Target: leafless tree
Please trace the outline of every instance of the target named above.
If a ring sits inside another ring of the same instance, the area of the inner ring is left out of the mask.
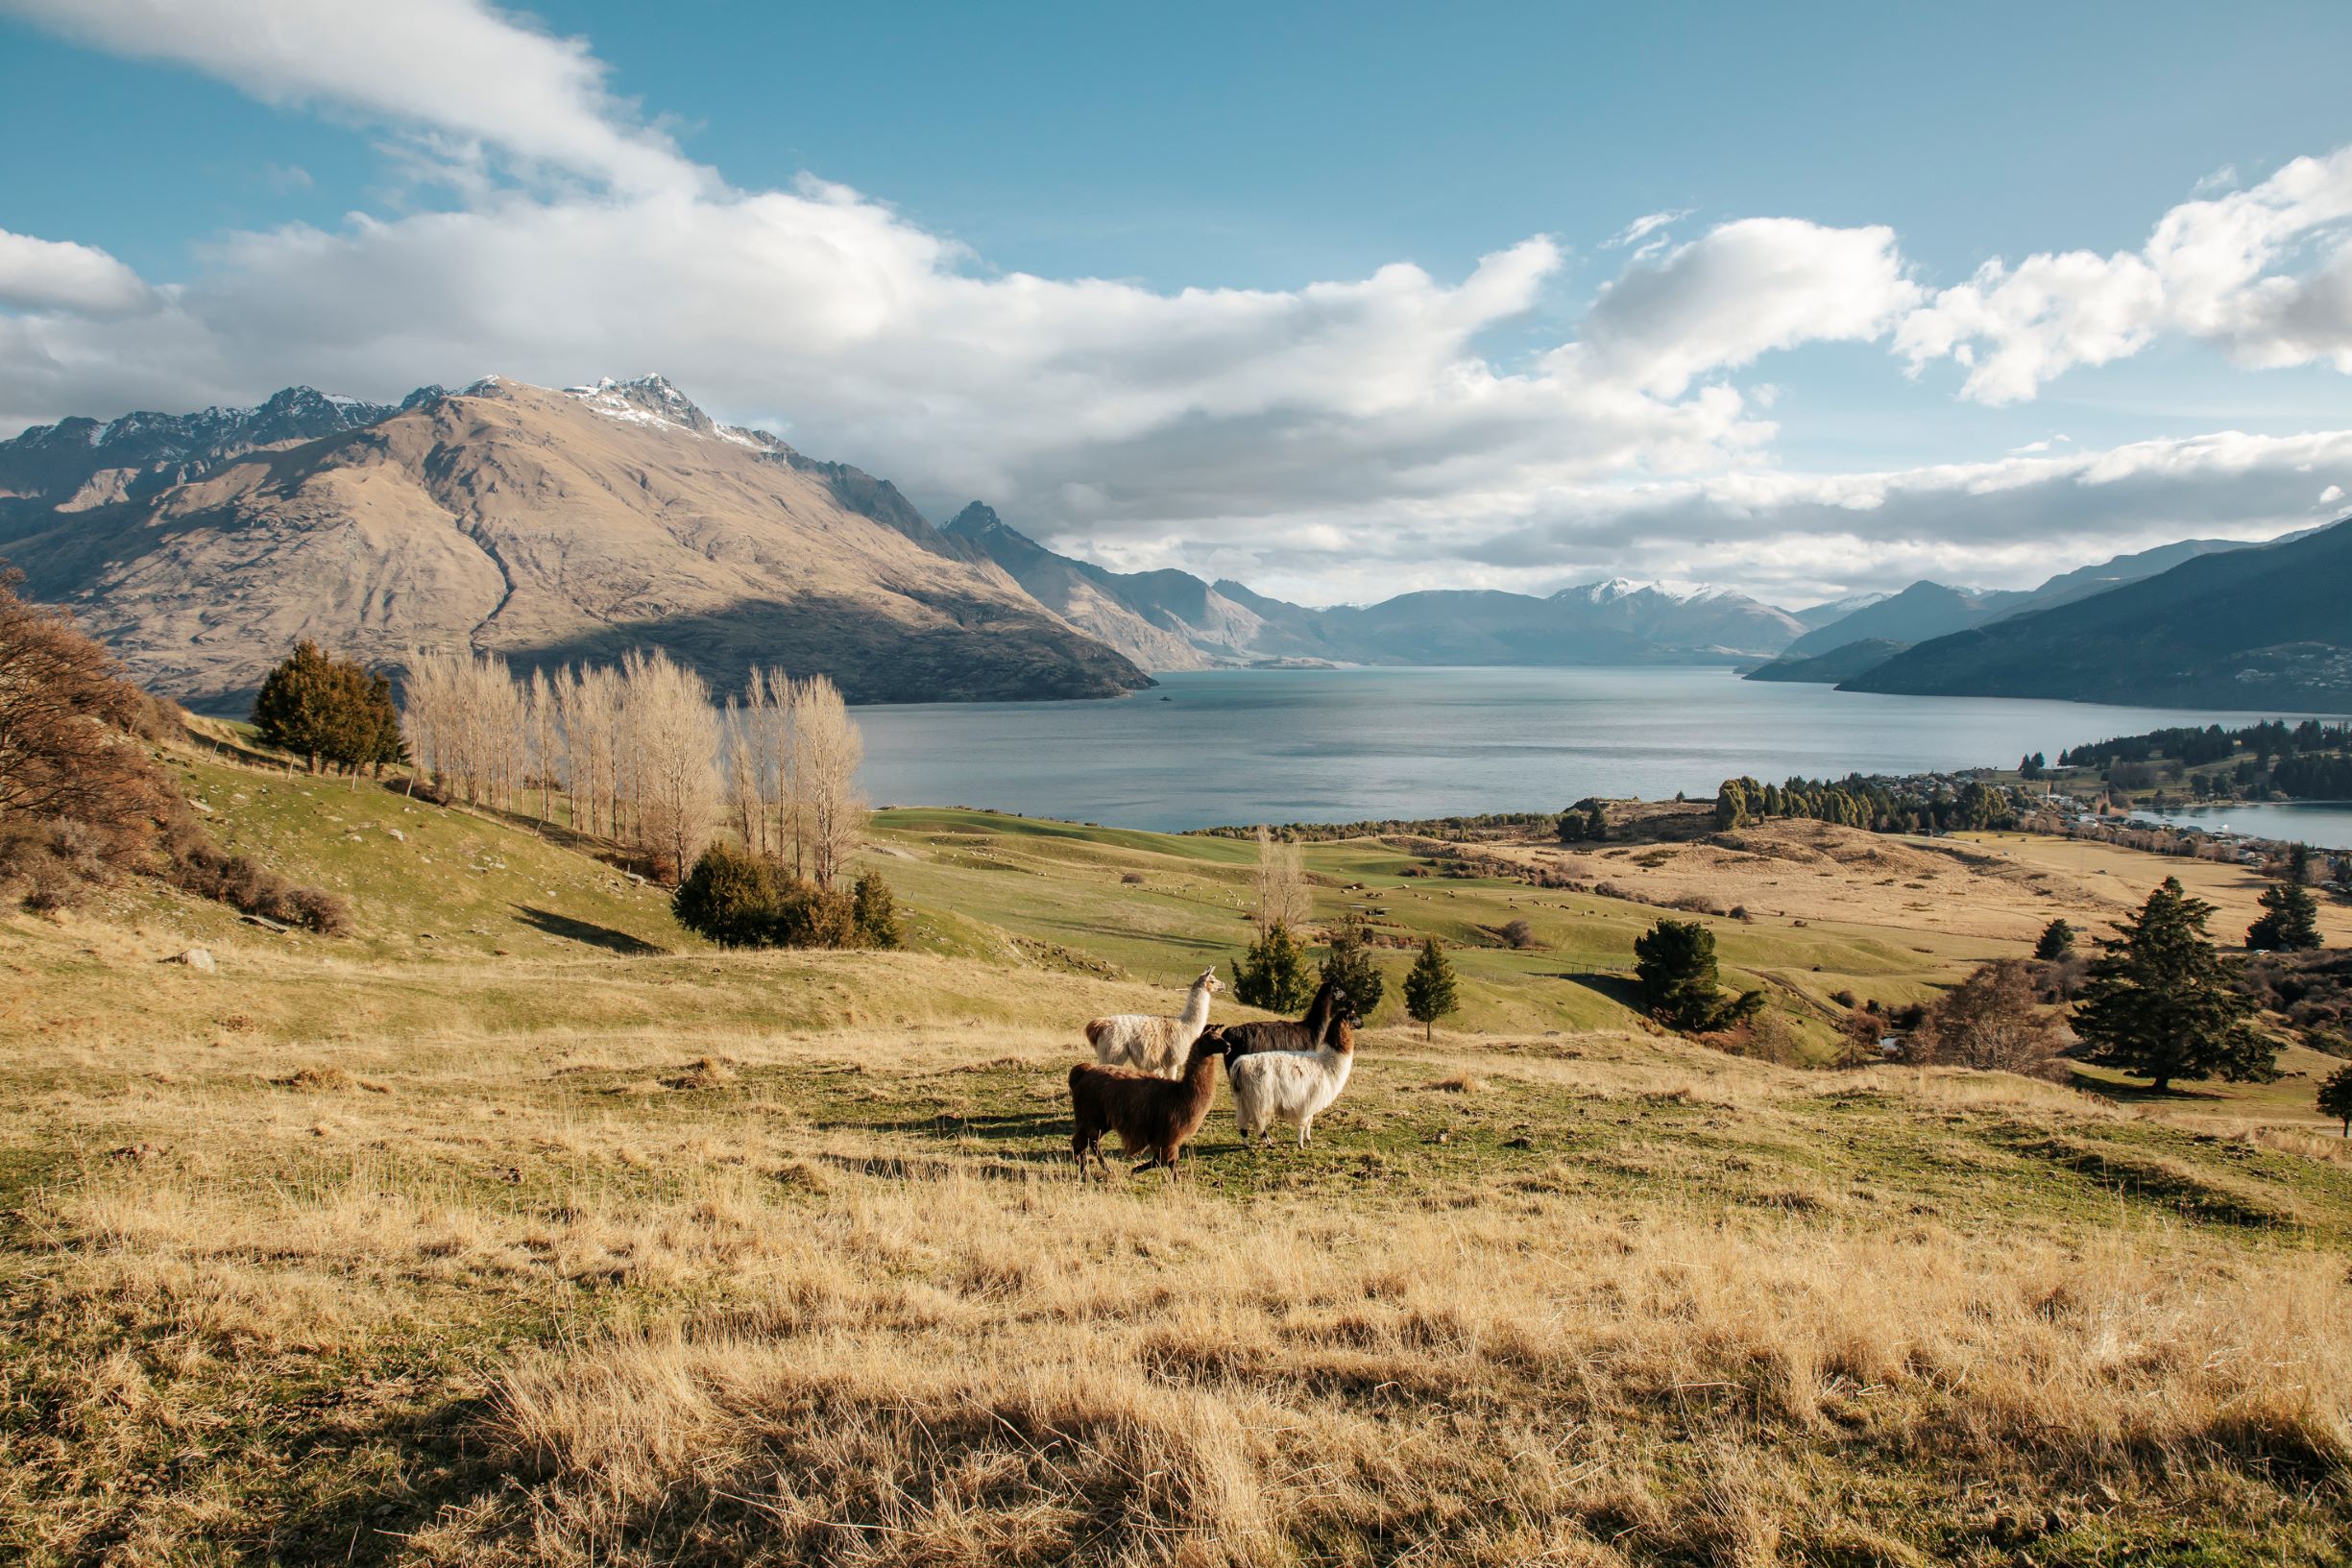
[[[2025,960],[2002,959],[1981,966],[1929,1008],[1916,1035],[1919,1049],[1914,1057],[1979,1069],[2033,1073],[2046,1070],[2065,1042],[2057,1014],[2038,1006],[2032,970]]]
[[[1255,925],[1261,938],[1276,925],[1297,932],[1311,917],[1311,903],[1298,844],[1275,837],[1265,825],[1256,830],[1258,859],[1253,880]]]
[[[544,826],[552,819],[552,794],[558,786],[563,769],[559,742],[561,716],[555,688],[542,665],[533,668],[528,688],[527,704],[532,737],[533,764],[539,785],[541,821]]]
[[[868,808],[855,782],[862,758],[862,738],[836,685],[821,674],[793,685],[791,707],[791,761],[787,802],[795,806],[808,878],[830,889],[863,844]]]
[[[648,654],[632,652],[624,662],[623,732],[631,763],[637,842],[683,877],[708,841],[719,815],[720,796],[716,766],[720,743],[719,724],[702,676],[670,661],[664,652]]]

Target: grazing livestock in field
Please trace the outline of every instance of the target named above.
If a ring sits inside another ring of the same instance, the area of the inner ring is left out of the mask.
[[[1323,1033],[1313,1049],[1263,1051],[1233,1055],[1228,1045],[1227,1073],[1233,1091],[1242,1141],[1248,1146],[1261,1134],[1271,1143],[1273,1126],[1279,1122],[1297,1126],[1298,1147],[1307,1146],[1314,1118],[1334,1102],[1347,1082],[1354,1057],[1353,1026],[1360,1019],[1343,991],[1335,990]]]
[[[1089,1156],[1108,1173],[1101,1144],[1105,1132],[1117,1135],[1125,1154],[1148,1153],[1151,1157],[1133,1168],[1133,1173],[1159,1167],[1173,1183],[1181,1147],[1205,1121],[1213,1098],[1217,1061],[1224,1055],[1223,1047],[1213,1036],[1192,1042],[1180,1077],[1173,1080],[1128,1067],[1080,1063],[1070,1070],[1069,1084],[1074,1119],[1072,1148],[1083,1180]]]
[[[1259,1022],[1226,1025],[1218,1031],[1226,1043],[1228,1058],[1264,1051],[1312,1051],[1322,1043],[1333,1012],[1337,982],[1327,978],[1321,983],[1302,1020]]]
[[[1094,1019],[1085,1025],[1085,1033],[1100,1064],[1129,1067],[1164,1077],[1175,1077],[1183,1068],[1189,1049],[1206,1026],[1211,996],[1223,988],[1210,968],[1193,983],[1183,1013],[1176,1017],[1138,1014],[1117,1015]]]

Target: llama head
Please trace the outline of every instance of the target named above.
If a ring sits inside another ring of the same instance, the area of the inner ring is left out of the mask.
[[[1202,989],[1213,995],[1221,991],[1224,987],[1216,977],[1213,967],[1204,971],[1195,983],[1196,988]]]

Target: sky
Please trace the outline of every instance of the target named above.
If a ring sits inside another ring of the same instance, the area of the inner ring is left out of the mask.
[[[934,519],[976,498],[1052,545],[1124,569],[1176,566],[1309,603],[1360,602],[1415,587],[1541,591],[1607,576],[1725,584],[1789,606],[1929,578],[2002,588],[2180,537],[2268,538],[2352,512],[2352,111],[2335,77],[2352,51],[2352,6],[1656,6],[542,4],[526,11],[451,0],[0,0],[0,435],[62,417],[253,402],[290,383],[377,399],[495,374],[553,386],[659,371],[714,413],[893,479]]]

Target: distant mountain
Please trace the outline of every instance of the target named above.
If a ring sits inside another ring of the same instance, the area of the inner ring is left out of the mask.
[[[2159,574],[1918,644],[1843,684],[1843,689],[1927,694],[2017,696],[2150,705],[2352,712],[2352,527],[2341,522],[2285,542],[2197,554]]]
[[[1248,662],[1264,619],[1200,579],[1176,569],[1124,574],[1055,553],[1005,523],[992,508],[976,501],[964,508],[944,530],[949,541],[977,559],[993,562],[1040,603],[1146,668],[1164,670],[1200,669],[1218,662]]]
[[[0,445],[0,541],[49,523],[51,517],[151,496],[175,484],[202,477],[222,461],[258,448],[313,440],[371,425],[421,400],[441,395],[440,387],[421,388],[400,405],[372,403],[294,386],[249,409],[213,407],[189,415],[133,412],[107,422],[81,417],[34,427]]]
[[[1873,669],[1904,649],[1907,645],[1884,639],[1862,639],[1812,657],[1784,657],[1747,672],[1745,678],[1753,681],[1808,683],[1835,685]]]
[[[521,664],[616,659],[630,646],[662,646],[729,689],[753,663],[833,675],[856,701],[1100,696],[1151,684],[1132,663],[1043,608],[997,567],[933,529],[886,480],[805,457],[769,433],[718,425],[660,376],[556,391],[494,378],[451,395],[428,388],[392,409],[290,389],[255,410],[61,422],[0,444],[0,476],[14,503],[7,549],[38,597],[67,604],[152,688],[203,707],[233,711],[298,637],[396,667],[418,647],[493,650]]]
[[[1785,654],[1792,658],[1814,658],[1861,640],[1881,640],[1912,645],[2004,617],[2054,607],[2156,575],[2198,556],[2249,547],[2245,541],[2190,540],[2151,548],[2054,576],[2031,591],[1980,591],[1920,581],[1895,595],[1872,597],[1845,615],[1806,622],[1813,628],[1790,644]],[[1824,606],[1799,615],[1803,619],[1833,607]]]
[[[1571,588],[1545,598],[1498,591],[1440,591],[1407,593],[1372,605],[1312,609],[1271,599],[1230,580],[1209,584],[1178,570],[1121,574],[1056,553],[1006,524],[991,509],[976,501],[948,525],[946,534],[985,553],[1042,603],[1149,668],[1179,669],[1294,657],[1389,664],[1475,663],[1559,664],[1726,662],[1771,655],[1804,629],[1787,614],[1734,591],[1613,580]]]
[[[1889,597],[1885,592],[1864,592],[1787,613],[1808,631],[1825,626]]]
[[[2000,614],[2006,606],[2026,597],[2022,591],[1992,592],[1953,588],[1924,580],[1796,638],[1783,649],[1783,658],[1807,660],[1860,641],[1887,641],[1907,645],[1977,625]]]

